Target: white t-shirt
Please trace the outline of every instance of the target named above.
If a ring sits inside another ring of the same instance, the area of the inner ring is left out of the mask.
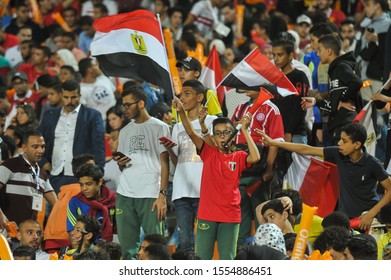
[[[215,18],[218,19],[218,15],[219,11],[217,7],[212,7],[212,9],[211,10],[207,2],[208,1],[200,1],[196,3],[195,3],[192,8],[190,12],[191,16],[192,15],[196,18],[194,22],[203,37],[206,37],[211,36],[213,29],[214,21]],[[214,16],[212,13],[213,10]]]
[[[116,99],[114,93],[115,89],[114,85],[108,77],[101,75],[96,80],[96,82],[91,84],[82,82],[80,84],[81,92],[81,96],[80,100],[81,104],[89,108],[92,108],[100,112],[103,120],[106,120],[106,114],[107,110],[116,104]]]
[[[15,67],[18,63],[23,62],[23,59],[18,45],[15,46],[10,48],[6,50],[5,54],[5,58],[10,62],[11,66],[11,67]]]
[[[111,159],[112,160],[107,161],[104,167],[104,176],[103,178],[105,182],[104,184],[114,192],[116,192],[119,182],[119,178],[121,174],[121,172],[117,163],[115,160]]]
[[[172,201],[183,197],[198,198],[200,197],[200,188],[203,163],[196,151],[196,147],[186,132],[182,123],[181,122],[174,125],[172,133],[172,140],[178,145],[173,148],[174,153],[178,156],[177,164],[174,175],[173,182],[173,188]],[[212,121],[218,117],[208,115],[205,120],[206,125],[212,132]],[[201,127],[198,120],[194,120],[192,123],[194,130],[199,134],[201,134]]]
[[[163,122],[153,117],[141,124],[137,124],[133,120],[120,130],[118,151],[123,153],[131,159],[130,163],[123,170],[120,176],[117,193],[127,197],[138,198],[157,198],[159,194],[161,177],[161,173],[160,154],[166,151],[165,147],[160,144],[159,138],[163,136],[170,138],[169,126]]]

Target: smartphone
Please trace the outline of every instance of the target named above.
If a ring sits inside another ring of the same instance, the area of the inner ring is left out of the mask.
[[[122,153],[117,151],[118,152],[116,152],[112,154],[113,156],[114,157],[120,156],[118,157],[122,158],[127,156],[126,155]]]
[[[162,142],[169,142],[175,145],[174,146],[178,145],[177,144],[171,140],[165,137],[161,137],[158,139]]]
[[[367,30],[368,32],[373,33],[374,33],[374,28],[372,28],[368,27]]]

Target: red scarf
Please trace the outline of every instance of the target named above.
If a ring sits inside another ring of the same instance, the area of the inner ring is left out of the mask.
[[[75,196],[78,198],[78,199],[89,206],[90,206],[89,215],[93,216],[97,216],[98,211],[102,212],[103,216],[102,228],[101,231],[102,239],[109,242],[113,241],[113,232],[110,218],[109,209],[111,208],[115,208],[116,194],[107,187],[103,185],[101,187],[101,197],[97,200],[90,200],[85,197],[81,192]]]

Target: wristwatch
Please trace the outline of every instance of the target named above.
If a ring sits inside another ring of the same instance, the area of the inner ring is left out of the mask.
[[[165,196],[167,196],[167,190],[163,189],[165,190],[160,190],[159,193]]]

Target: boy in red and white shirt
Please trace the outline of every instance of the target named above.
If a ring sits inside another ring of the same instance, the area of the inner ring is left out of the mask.
[[[220,259],[235,259],[238,235],[241,218],[239,184],[241,172],[260,160],[259,152],[247,129],[252,115],[247,113],[241,121],[242,127],[242,131],[247,141],[249,149],[249,153],[242,151],[231,152],[232,140],[226,144],[229,137],[235,129],[231,121],[227,118],[218,118],[213,121],[213,136],[211,136],[204,122],[207,112],[206,108],[200,112],[205,117],[200,117],[200,121],[203,137],[211,137],[217,145],[213,146],[208,145],[201,136],[196,133],[184,110],[183,105],[179,99],[175,98],[172,105],[176,109],[180,116],[186,132],[193,142],[204,164],[202,173],[201,182],[200,199],[197,218],[198,220],[196,238],[196,253],[202,259],[212,259],[213,255],[215,239],[217,241],[219,254]]]

